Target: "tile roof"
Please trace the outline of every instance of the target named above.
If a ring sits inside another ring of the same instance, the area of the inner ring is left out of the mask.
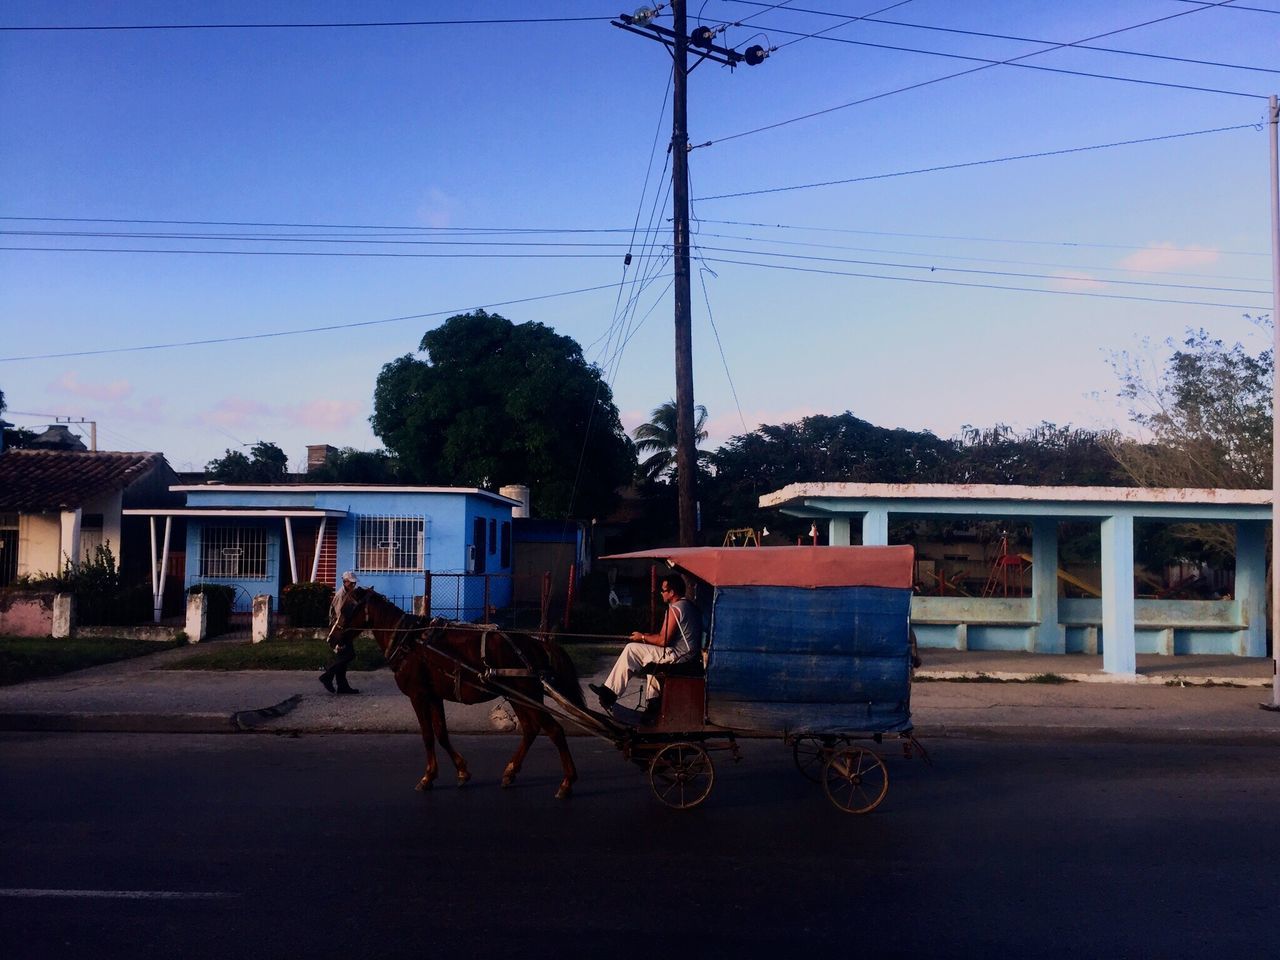
[[[143,478],[164,461],[162,454],[147,452],[90,452],[29,449],[16,449],[0,453],[0,510],[26,512],[76,508],[96,496],[124,489]]]

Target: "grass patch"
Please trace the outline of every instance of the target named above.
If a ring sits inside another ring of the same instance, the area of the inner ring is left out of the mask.
[[[944,683],[987,683],[1018,684],[1063,684],[1079,682],[1073,679],[1053,673],[1044,673],[1015,678],[999,678],[980,672],[974,675],[967,675],[955,677],[919,676],[913,677],[913,683],[935,682]]]
[[[1180,677],[1165,681],[1164,685],[1168,687],[1238,688],[1243,688],[1247,685],[1228,681],[1219,681],[1212,679],[1201,681],[1190,678]]]
[[[11,685],[34,679],[59,675],[90,667],[149,654],[179,646],[177,642],[113,638],[67,639],[0,637],[0,686]]]
[[[166,665],[164,669],[177,670],[231,671],[246,670],[324,670],[331,654],[326,642],[317,639],[297,640],[268,639],[260,644],[212,642],[209,649]],[[373,671],[385,666],[385,661],[376,643],[371,638],[359,638],[355,644],[356,656],[348,669],[356,671]]]

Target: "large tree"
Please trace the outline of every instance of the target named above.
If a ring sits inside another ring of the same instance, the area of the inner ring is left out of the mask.
[[[945,480],[957,453],[953,445],[931,433],[879,427],[846,412],[836,416],[818,415],[779,425],[761,425],[755,432],[733,437],[711,456],[716,476],[710,485],[714,504],[713,519],[728,527],[757,526],[766,521],[775,522],[775,515],[761,513],[757,506],[759,496],[792,483],[828,481],[896,482],[928,482]]]
[[[248,456],[237,450],[226,449],[223,457],[212,460],[205,467],[206,475],[211,479],[234,483],[266,483],[283,481],[287,473],[287,455],[274,443],[259,441],[253,445]]]
[[[1273,357],[1270,348],[1253,355],[1238,342],[1229,346],[1202,329],[1188,331],[1181,344],[1168,344],[1174,349],[1160,371],[1125,352],[1115,356],[1113,363],[1121,383],[1120,396],[1128,401],[1130,418],[1148,434],[1144,441],[1116,442],[1113,451],[1136,482],[1149,487],[1260,488],[1271,487]]]
[[[419,348],[426,358],[405,355],[385,365],[378,377],[374,397],[373,429],[409,476],[423,482],[494,488],[517,482],[531,487],[533,511],[547,517],[596,516],[612,504],[616,488],[628,482],[636,459],[600,369],[586,362],[577,342],[538,322],[516,323],[480,310],[455,316],[423,336]]]
[[[1111,445],[1114,456],[1139,486],[1258,489],[1272,486],[1272,400],[1273,352],[1268,348],[1252,354],[1239,342],[1229,345],[1202,329],[1190,329],[1180,344],[1168,343],[1173,350],[1161,368],[1156,368],[1127,352],[1116,355],[1112,361],[1121,385],[1120,395],[1129,402],[1130,419],[1147,434],[1143,439],[1118,439]],[[1190,523],[1161,528],[1158,542],[1146,553],[1230,563],[1235,547],[1234,526],[1220,523]],[[1261,318],[1258,325],[1270,328],[1269,320]]]

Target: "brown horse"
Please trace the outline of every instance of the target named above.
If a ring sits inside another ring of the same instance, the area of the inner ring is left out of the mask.
[[[527,634],[506,633],[493,627],[411,616],[370,588],[356,588],[343,606],[335,630],[346,633],[371,632],[392,669],[399,689],[411,700],[419,724],[427,756],[426,770],[415,789],[428,790],[437,776],[436,741],[449,754],[456,768],[459,786],[471,779],[465,759],[451,746],[442,701],[471,704],[489,701],[504,695],[485,683],[487,670],[501,671],[490,679],[517,696],[508,699],[515,712],[523,739],[503,772],[502,786],[511,787],[538,732],[544,732],[559,750],[564,776],[555,797],[567,798],[578,775],[562,727],[551,714],[525,701],[543,702],[541,678],[573,705],[586,709],[576,670],[566,653],[551,640]]]

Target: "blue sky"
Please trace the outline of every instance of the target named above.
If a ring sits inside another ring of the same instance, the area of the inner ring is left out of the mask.
[[[197,469],[227,448],[262,440],[279,443],[299,467],[308,443],[377,447],[368,423],[377,372],[450,314],[486,305],[515,321],[537,320],[577,339],[607,372],[629,428],[674,392],[665,181],[670,59],[660,46],[596,20],[584,22],[252,29],[0,31],[0,249],[0,382],[14,423],[35,427],[54,413],[97,420],[102,448],[163,450],[177,469]],[[1108,354],[1154,346],[1192,326],[1258,347],[1269,337],[1243,316],[1271,312],[1266,96],[1280,89],[1280,1],[1248,0],[1252,10],[1212,9],[1179,0],[992,2],[805,0],[780,6],[695,0],[690,22],[731,23],[721,43],[778,47],[762,66],[731,71],[706,62],[690,78],[690,140],[693,205],[695,394],[711,411],[712,445],[760,424],[847,410],[878,424],[954,434],[965,423],[1124,425]],[[197,2],[28,3],[0,12],[0,26],[314,23],[614,16],[626,7],[604,2]],[[896,176],[918,170],[1239,126],[1223,132]],[[1065,47],[945,80],[940,77],[1179,14],[1092,42],[1111,51]],[[79,356],[32,357],[299,331],[297,335]],[[755,192],[867,177],[830,186]]]

